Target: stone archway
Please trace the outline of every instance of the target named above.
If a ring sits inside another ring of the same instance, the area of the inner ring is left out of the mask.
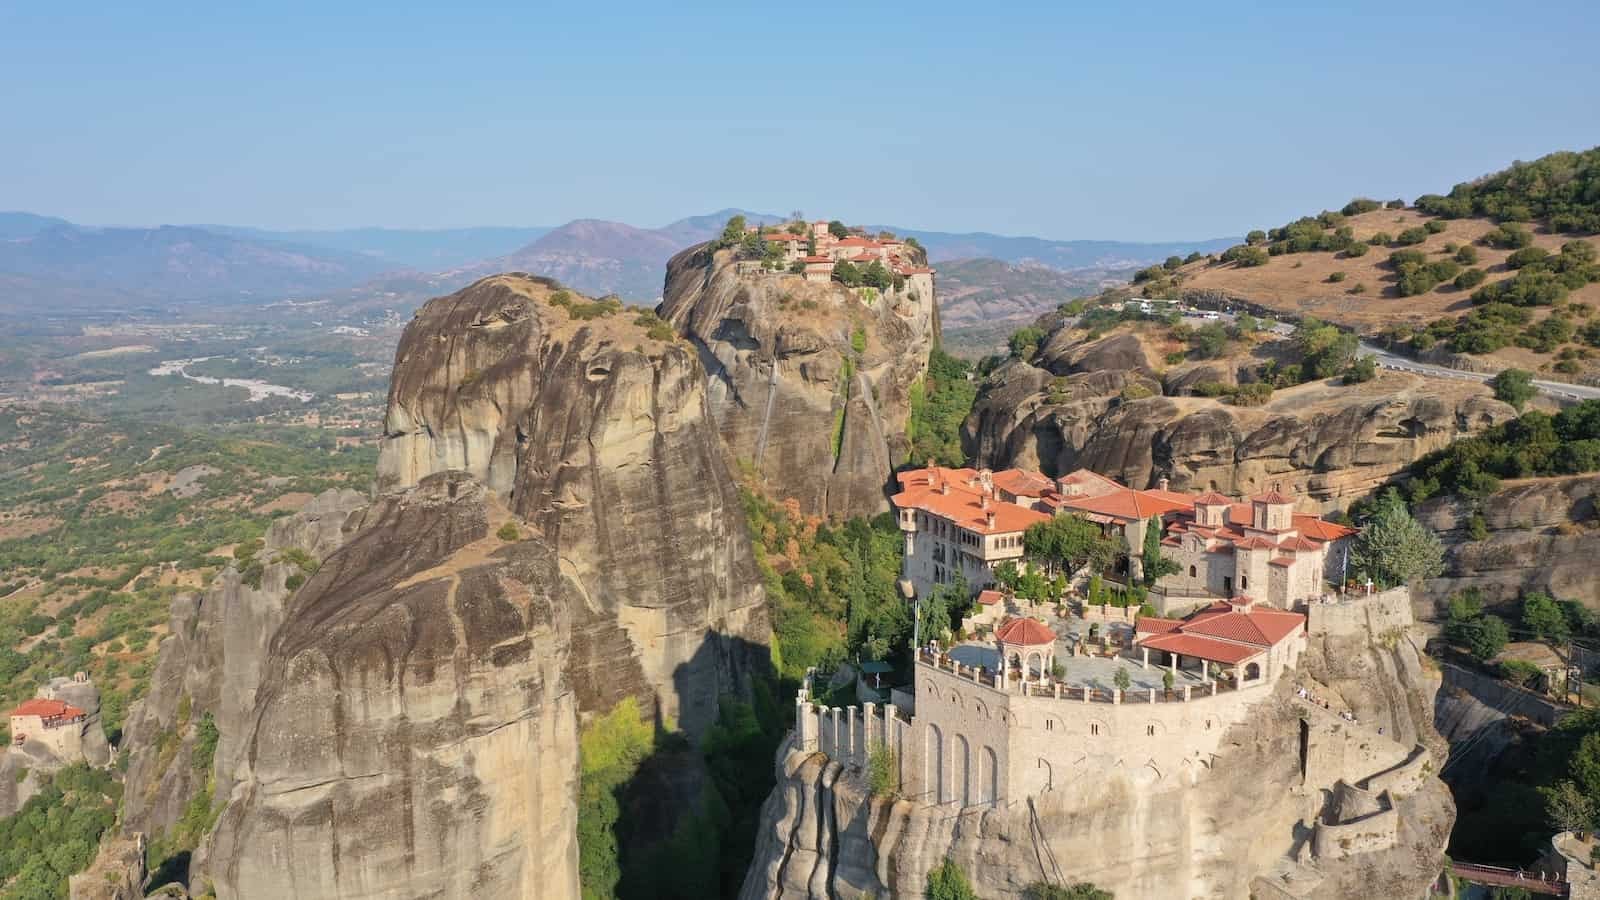
[[[942,732],[937,725],[929,724],[925,733],[924,772],[924,780],[923,793],[931,797],[935,803],[943,803],[948,800],[944,770],[944,745]]]
[[[953,798],[963,806],[971,805],[974,801],[973,790],[972,756],[969,743],[964,735],[957,734],[954,739],[952,749],[952,788]]]
[[[1000,799],[998,791],[998,758],[993,748],[986,745],[981,749],[980,762],[979,802],[989,804],[995,803]]]

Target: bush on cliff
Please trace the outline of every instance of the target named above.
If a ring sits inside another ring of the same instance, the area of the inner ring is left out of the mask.
[[[121,788],[107,771],[91,769],[82,762],[58,771],[12,816],[0,820],[0,880],[7,898],[66,898],[68,876],[83,870],[92,861],[100,836],[114,824]]]
[[[910,395],[910,414],[907,428],[910,445],[909,462],[915,465],[925,464],[929,460],[948,466],[960,466],[965,460],[960,439],[961,426],[971,410],[977,394],[977,385],[967,378],[972,369],[970,363],[947,354],[936,348],[930,354],[927,374],[922,381],[913,384]]]
[[[925,893],[926,900],[978,900],[978,896],[960,867],[951,858],[946,858],[942,864],[929,872]]]
[[[1025,900],[1115,900],[1113,893],[1099,888],[1090,883],[1082,882],[1066,886],[1054,885],[1043,882],[1037,882],[1028,886],[1024,892]]]

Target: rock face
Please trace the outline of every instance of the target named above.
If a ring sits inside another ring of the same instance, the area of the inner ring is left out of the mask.
[[[569,674],[581,712],[604,712],[628,694],[697,735],[717,714],[717,697],[742,685],[749,667],[765,659],[769,632],[764,598],[734,484],[708,416],[704,372],[687,343],[649,337],[630,311],[591,319],[575,318],[551,300],[560,287],[546,280],[504,274],[426,304],[406,330],[397,353],[379,467],[380,482],[390,489],[406,489],[433,472],[464,470],[503,497],[512,512],[535,528],[557,555],[561,572],[576,585]]]
[[[925,375],[928,355],[939,337],[937,309],[932,287],[878,293],[831,283],[810,283],[797,276],[762,273],[734,260],[731,250],[712,252],[704,244],[676,254],[668,264],[664,299],[658,311],[693,344],[709,377],[707,395],[711,414],[731,456],[754,467],[773,496],[798,498],[805,512],[846,517],[886,510],[886,492],[894,467],[906,461],[909,444],[906,435],[913,387]]]
[[[281,555],[298,550],[315,560],[324,558],[355,531],[368,498],[349,490],[327,492],[311,500],[302,510],[273,524],[257,557],[265,563],[258,587],[244,583],[237,569],[224,570],[203,593],[178,596],[173,605],[169,637],[163,642],[148,696],[131,709],[124,730],[124,745],[131,749],[122,816],[123,832],[159,836],[177,822],[211,773],[173,760],[189,760],[198,732],[196,725],[207,712],[214,717],[219,737],[213,768],[217,782],[214,797],[225,798],[231,789],[233,770],[243,750],[242,736],[250,719],[272,637],[287,616],[290,578],[302,570]]]
[[[1380,637],[1392,627],[1382,623],[1346,633],[1314,635],[1294,680],[1287,678],[1223,737],[1222,750],[1194,781],[1166,787],[1142,786],[1124,769],[1074,778],[1056,789],[997,807],[942,805],[871,797],[860,769],[842,767],[821,753],[779,752],[779,784],[765,806],[754,862],[741,892],[742,899],[815,897],[920,896],[928,873],[948,857],[961,866],[981,898],[1022,898],[1031,884],[1089,881],[1121,898],[1235,897],[1396,898],[1420,896],[1439,871],[1455,811],[1447,788],[1433,776],[1445,749],[1430,720],[1439,675],[1425,667],[1411,640]],[[1357,715],[1357,725],[1295,697],[1297,683]]]
[[[1326,510],[1341,506],[1377,487],[1418,457],[1514,415],[1512,408],[1491,398],[1486,388],[1385,371],[1366,385],[1342,386],[1335,381],[1308,384],[1277,391],[1264,407],[1245,408],[1202,397],[1166,396],[1149,356],[1131,334],[1116,334],[1084,344],[1062,327],[1049,337],[1032,364],[1014,359],[990,374],[963,429],[963,448],[981,464],[997,469],[1016,465],[1058,475],[1082,466],[1114,477],[1134,487],[1150,487],[1165,476],[1175,489],[1247,494],[1277,484],[1314,499]],[[1234,382],[1234,374],[1203,366],[1167,374],[1168,392],[1183,391],[1199,381]]]
[[[1581,600],[1592,608],[1600,610],[1600,581],[1594,577],[1594,561],[1600,549],[1600,475],[1582,475],[1508,482],[1498,492],[1476,503],[1455,498],[1432,498],[1418,505],[1416,518],[1443,537],[1447,549],[1445,574],[1424,584],[1417,597],[1424,613],[1462,588],[1479,588],[1490,603],[1512,602],[1526,591],[1543,591],[1560,598]],[[1468,525],[1475,510],[1482,517],[1488,536],[1474,541]]]
[[[243,739],[232,792],[210,841],[206,870],[220,897],[470,896],[492,898],[568,897],[577,895],[576,836],[577,719],[575,698],[566,677],[570,610],[581,602],[548,543],[532,538],[506,542],[495,533],[512,516],[489,491],[460,472],[429,476],[413,490],[384,498],[365,514],[363,526],[294,596],[283,626],[275,633]]]

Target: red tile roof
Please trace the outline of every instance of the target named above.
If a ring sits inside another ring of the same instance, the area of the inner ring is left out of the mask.
[[[1141,642],[1141,646],[1157,649],[1228,665],[1236,665],[1264,652],[1263,648],[1248,646],[1197,635],[1178,632],[1156,635]]]
[[[1054,486],[1052,481],[1040,474],[1013,468],[995,472],[992,477],[993,483],[998,488],[1014,495],[1039,497]]]
[[[1350,536],[1356,533],[1355,529],[1308,514],[1294,514],[1293,519],[1294,525],[1299,532],[1309,538],[1320,541],[1329,542]]]
[[[996,636],[1003,643],[1031,646],[1053,644],[1056,639],[1055,633],[1042,623],[1030,618],[1011,618],[1004,623],[996,630]]]
[[[10,716],[38,716],[44,718],[53,718],[58,717],[73,718],[85,715],[84,711],[58,700],[50,699],[33,698],[25,701],[11,712]]]
[[[841,247],[858,247],[875,248],[881,246],[878,242],[868,238],[852,236],[840,240],[834,245]]]
[[[1296,499],[1292,496],[1281,492],[1277,490],[1271,490],[1253,496],[1249,499],[1253,502],[1258,502],[1270,504],[1293,504]]]
[[[1048,514],[1001,500],[997,497],[989,499],[987,509],[983,508],[983,497],[979,488],[967,484],[977,476],[971,468],[953,469],[934,467],[907,471],[897,474],[903,490],[890,499],[897,509],[919,509],[981,534],[1011,533],[1025,531],[1030,525],[1051,519]],[[945,484],[949,485],[948,494],[940,489]],[[994,525],[988,524],[992,513]]]
[[[1249,598],[1239,597],[1232,603],[1222,602],[1213,604],[1187,618],[1181,629],[1184,633],[1199,634],[1252,644],[1262,647],[1275,645],[1305,626],[1305,618],[1303,614],[1267,607],[1247,607]]]
[[[1283,557],[1276,557],[1268,561],[1270,565],[1282,568],[1287,568],[1292,566],[1294,562],[1293,558]]]
[[[1119,489],[1098,496],[1084,497],[1064,497],[1060,505],[1070,510],[1099,514],[1130,521],[1148,518],[1152,516],[1189,508],[1193,503],[1172,492],[1141,491],[1119,486]]]
[[[1194,505],[1218,505],[1229,506],[1233,504],[1232,500],[1226,496],[1214,491],[1209,491],[1194,498]]]
[[[1159,634],[1177,631],[1183,625],[1183,620],[1163,618],[1151,616],[1141,616],[1136,620],[1135,629],[1136,633],[1144,633]]]
[[[978,593],[977,601],[980,605],[991,606],[1000,603],[1004,596],[998,590],[983,590]]]
[[[818,255],[816,256],[807,256],[803,258],[803,262],[810,264],[825,263],[831,264],[833,261],[831,257]]]

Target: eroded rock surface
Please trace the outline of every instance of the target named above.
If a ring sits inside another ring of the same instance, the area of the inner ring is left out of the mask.
[[[576,587],[560,573],[553,548],[536,537],[506,542],[495,533],[511,517],[496,496],[461,472],[426,477],[414,490],[385,497],[366,513],[362,528],[295,594],[284,623],[274,636],[250,717],[244,728],[232,792],[210,841],[206,870],[220,897],[474,896],[491,899],[576,896],[577,703],[565,673]]]
[[[876,293],[832,283],[808,283],[799,277],[747,271],[727,250],[712,253],[703,245],[679,253],[669,262],[661,314],[693,344],[709,377],[708,398],[711,413],[731,456],[757,470],[772,496],[797,498],[806,512],[844,517],[875,514],[887,508],[886,493],[894,467],[906,461],[909,444],[906,433],[913,387],[926,372],[928,355],[938,338],[938,318],[932,290],[907,289]]]
[[[407,327],[397,353],[379,467],[380,481],[389,489],[405,489],[433,472],[464,470],[504,497],[511,512],[534,527],[557,555],[561,571],[576,584],[569,674],[582,712],[604,712],[630,694],[696,735],[716,717],[718,695],[738,689],[752,665],[764,659],[769,632],[764,599],[735,486],[708,416],[704,372],[687,342],[649,337],[630,311],[583,320],[553,302],[559,285],[527,276],[502,274],[426,304]]]
[[[1417,597],[1425,615],[1455,592],[1468,588],[1479,588],[1489,603],[1513,603],[1523,592],[1542,591],[1559,598],[1580,600],[1595,609],[1600,609],[1600,579],[1595,579],[1595,561],[1600,551],[1600,476],[1588,475],[1506,482],[1496,493],[1476,502],[1452,497],[1428,499],[1417,506],[1416,517],[1446,541],[1446,573],[1425,583]],[[1473,538],[1469,524],[1474,514],[1482,517],[1486,535],[1482,540]]]
[[[1236,383],[1238,374],[1207,363],[1168,371],[1163,385],[1147,352],[1127,333],[1084,343],[1079,332],[1060,327],[1050,335],[1033,363],[1012,360],[990,374],[963,429],[963,447],[982,464],[997,469],[1016,465],[1058,475],[1083,466],[1137,487],[1152,487],[1165,476],[1174,489],[1248,494],[1276,484],[1317,501],[1326,509],[1342,507],[1387,481],[1418,457],[1515,415],[1510,407],[1493,399],[1484,387],[1386,371],[1367,384],[1344,386],[1336,379],[1277,390],[1265,406],[1246,408],[1203,397],[1161,395],[1188,391],[1201,381]]]

